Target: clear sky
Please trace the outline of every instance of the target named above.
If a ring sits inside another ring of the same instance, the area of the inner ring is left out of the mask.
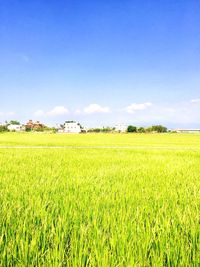
[[[27,119],[40,120],[48,124],[61,123],[67,120],[75,119],[88,126],[109,125],[120,123],[139,125],[147,125],[161,123],[169,127],[200,127],[200,0],[148,0],[144,1],[138,0],[16,0],[0,0],[0,122],[12,119],[17,119],[24,123]]]

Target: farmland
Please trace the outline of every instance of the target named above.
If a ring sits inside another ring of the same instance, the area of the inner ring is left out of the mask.
[[[0,134],[0,266],[100,266],[199,266],[200,261],[200,135],[196,134],[86,134],[80,135],[13,133]]]

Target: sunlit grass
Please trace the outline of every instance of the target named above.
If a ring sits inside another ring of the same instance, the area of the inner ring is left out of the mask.
[[[200,262],[199,252],[200,248],[200,176],[199,172],[200,160],[200,151],[179,150],[119,149],[92,149],[88,150],[83,148],[65,150],[53,149],[49,150],[41,149],[0,149],[0,266],[138,266],[199,266]],[[134,144],[144,146],[148,145],[190,147],[200,147],[200,135],[72,135],[57,135],[7,134],[0,136],[0,145],[72,145],[113,145],[117,146]]]
[[[146,146],[150,147],[154,146],[173,147],[179,147],[186,148],[190,147],[195,148],[200,148],[200,134],[176,134],[172,133],[156,134],[106,134],[64,134],[24,133],[5,133],[0,135],[0,146],[7,145],[17,146],[21,145],[28,146],[85,146]]]

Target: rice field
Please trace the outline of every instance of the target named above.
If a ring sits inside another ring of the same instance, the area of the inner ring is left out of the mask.
[[[91,134],[81,135],[14,133],[0,134],[0,266],[68,266],[72,267],[87,266],[93,266],[104,267],[109,266],[124,267],[141,266],[200,266],[200,135],[196,134]]]

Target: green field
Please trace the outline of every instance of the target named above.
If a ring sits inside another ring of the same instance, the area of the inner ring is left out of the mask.
[[[200,266],[200,135],[196,134],[86,134],[80,135],[16,133],[0,134],[0,266],[68,266],[72,267],[87,266],[114,266],[118,267],[147,266]]]

